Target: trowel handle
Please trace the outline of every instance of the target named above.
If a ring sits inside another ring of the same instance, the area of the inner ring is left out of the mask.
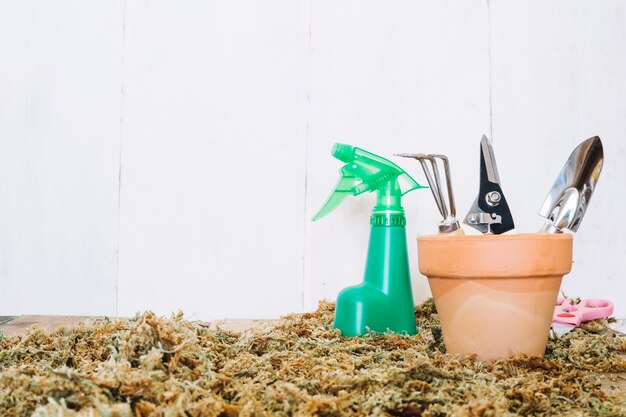
[[[546,233],[551,234],[562,233],[562,231],[557,228],[552,222],[548,221],[542,227],[538,232],[539,233]]]
[[[449,236],[461,236],[465,235],[465,233],[462,226],[456,230],[452,232],[444,232],[440,231],[439,234],[443,234]]]

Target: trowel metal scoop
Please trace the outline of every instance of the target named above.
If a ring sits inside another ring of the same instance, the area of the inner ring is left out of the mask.
[[[540,231],[547,233],[560,233],[564,228],[576,233],[584,216],[601,171],[603,163],[603,147],[600,137],[596,136],[586,140],[576,147],[565,164],[546,198],[539,212],[547,221]]]

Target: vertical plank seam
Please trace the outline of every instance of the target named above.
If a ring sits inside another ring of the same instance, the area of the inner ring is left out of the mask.
[[[493,97],[492,64],[492,28],[491,13],[490,0],[486,0],[488,23],[488,59],[489,81],[489,120],[490,138],[493,142]]]
[[[308,198],[308,170],[309,148],[310,124],[311,92],[311,81],[312,41],[312,1],[308,0],[308,25],[307,62],[305,63],[306,73],[306,95],[305,118],[306,128],[305,126],[304,167],[304,194],[303,217],[303,243],[302,272],[301,311],[304,311],[307,305],[307,296],[310,297],[307,288],[307,258],[309,255],[308,232],[307,206]]]
[[[120,276],[119,272],[120,256],[120,236],[121,198],[122,176],[122,151],[123,133],[125,88],[124,79],[124,59],[125,51],[124,47],[125,43],[126,21],[126,8],[127,4],[126,0],[123,0],[122,19],[121,48],[121,56],[120,63],[121,67],[120,72],[120,103],[119,136],[118,169],[118,185],[117,218],[117,231],[116,254],[116,264],[115,301],[115,316],[119,316],[119,290]]]

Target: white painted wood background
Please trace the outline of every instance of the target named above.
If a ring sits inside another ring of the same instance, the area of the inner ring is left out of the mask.
[[[618,1],[402,1],[252,0],[230,1],[64,0],[56,2],[1,0],[0,13],[0,314],[86,314],[129,315],[148,308],[163,314],[182,309],[192,318],[265,317],[312,309],[320,298],[334,299],[341,287],[361,282],[373,195],[351,200],[316,224],[310,221],[336,183],[340,163],[328,155],[335,140],[350,143],[388,156],[398,151],[446,153],[450,157],[460,216],[465,214],[478,188],[478,142],[483,132],[493,137],[501,178],[519,230],[534,231],[542,224],[536,213],[567,156],[578,142],[598,133],[605,145],[605,165],[595,196],[575,241],[575,265],[562,287],[571,296],[612,298],[618,315],[626,316],[626,270],[622,262],[626,248],[624,218],[626,173],[626,3]],[[434,232],[438,216],[429,191],[421,190],[405,196],[415,299],[429,296],[426,280],[417,273],[415,235]],[[402,159],[401,164],[423,183],[418,167]]]

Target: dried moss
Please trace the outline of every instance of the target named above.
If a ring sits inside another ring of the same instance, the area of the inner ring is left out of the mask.
[[[624,391],[608,394],[591,372],[611,372],[621,378],[626,370],[626,338],[610,333],[603,321],[589,323],[558,340],[550,340],[545,358],[519,358],[491,363],[476,362],[473,358],[446,355],[433,302],[429,301],[415,309],[420,332],[417,336],[377,335],[365,338],[344,339],[332,327],[334,305],[322,302],[316,312],[289,316],[279,325],[253,329],[240,334],[208,329],[200,324],[184,321],[181,314],[165,320],[148,312],[131,320],[121,321],[100,320],[91,325],[79,325],[49,334],[37,329],[20,338],[0,338],[0,415],[8,417],[23,416],[50,417],[113,417],[288,416],[370,416],[512,416],[517,415],[626,416]]]

